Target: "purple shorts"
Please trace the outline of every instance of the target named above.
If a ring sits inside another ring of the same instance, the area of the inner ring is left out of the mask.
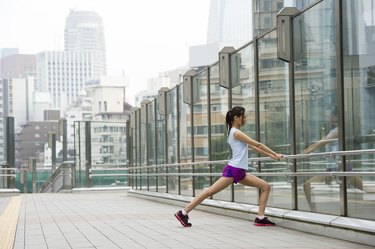
[[[224,177],[233,177],[233,179],[234,183],[238,183],[240,181],[245,178],[246,174],[246,171],[243,169],[235,167],[228,165],[226,165],[223,170],[222,175]]]

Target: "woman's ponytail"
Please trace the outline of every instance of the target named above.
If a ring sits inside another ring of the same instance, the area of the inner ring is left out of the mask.
[[[226,117],[226,122],[228,133],[229,136],[230,130],[232,127],[233,121],[235,116],[237,116],[239,117],[244,115],[245,113],[245,108],[240,106],[236,106],[232,108],[232,109],[227,112]]]

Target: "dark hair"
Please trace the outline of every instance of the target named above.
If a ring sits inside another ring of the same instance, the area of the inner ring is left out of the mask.
[[[228,132],[229,135],[230,130],[232,127],[233,121],[235,116],[242,117],[240,116],[244,116],[245,112],[245,108],[240,106],[236,106],[227,112],[226,117],[226,121]]]

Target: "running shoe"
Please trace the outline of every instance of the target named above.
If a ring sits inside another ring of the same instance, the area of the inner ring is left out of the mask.
[[[274,226],[277,225],[273,222],[267,219],[269,218],[265,217],[262,219],[256,218],[254,224],[254,225],[259,226]]]
[[[187,216],[189,215],[183,215],[181,210],[174,214],[174,215],[180,222],[184,227],[191,227],[192,225],[192,224],[188,222],[189,217]]]

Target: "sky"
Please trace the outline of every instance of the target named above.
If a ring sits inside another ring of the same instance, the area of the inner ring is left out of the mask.
[[[96,11],[102,18],[104,24],[107,62],[107,76],[120,76],[125,75],[129,82],[129,86],[126,91],[126,99],[129,103],[134,104],[134,94],[139,91],[146,90],[146,83],[148,78],[157,77],[159,72],[171,70],[188,64],[188,50],[190,46],[205,44],[206,40],[210,0],[0,0],[0,48],[13,47],[19,48],[19,52],[25,54],[35,54],[39,52],[51,50],[64,50],[64,32],[65,20],[71,9]]]

